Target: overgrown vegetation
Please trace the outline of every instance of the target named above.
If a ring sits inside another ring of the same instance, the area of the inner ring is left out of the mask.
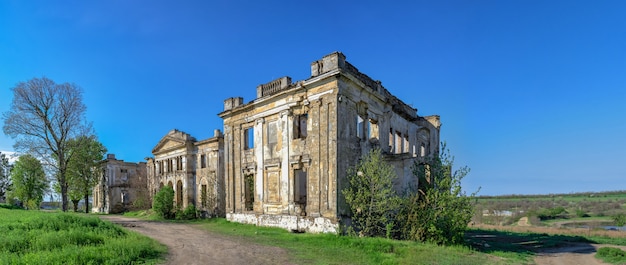
[[[393,179],[397,176],[391,166],[383,160],[381,150],[372,150],[353,168],[349,169],[348,174],[349,186],[342,191],[352,212],[353,227],[360,236],[384,236],[391,238],[404,239],[448,245],[464,243],[463,234],[473,214],[472,194],[468,196],[461,190],[461,180],[470,171],[466,166],[452,172],[453,158],[443,144],[442,152],[438,156],[423,158],[416,161],[413,167],[413,173],[417,179],[418,187],[410,187],[403,196],[397,195],[393,188]]]
[[[188,220],[196,219],[198,215],[195,206],[192,204],[185,209],[174,207],[174,191],[172,187],[166,186],[161,188],[154,197],[152,207],[153,212],[158,215],[159,218],[165,219]]]
[[[349,186],[342,191],[349,206],[352,212],[352,220],[354,229],[362,236],[385,236],[389,237],[396,221],[397,210],[400,206],[400,198],[393,189],[393,180],[396,176],[394,170],[389,164],[384,161],[380,149],[375,149],[368,153],[356,166],[348,170],[348,176]]]
[[[503,255],[495,253],[498,257],[475,251],[466,246],[440,246],[436,244],[396,240],[383,238],[355,237],[340,236],[332,234],[304,234],[291,233],[283,229],[262,227],[237,223],[231,223],[222,218],[213,218],[201,220],[201,226],[209,231],[219,233],[234,238],[265,245],[280,247],[286,249],[291,256],[291,261],[295,264],[437,264],[441,265],[452,264],[527,264],[532,257],[531,255]]]
[[[597,258],[607,263],[616,264],[625,264],[626,262],[626,252],[618,248],[612,247],[602,247],[600,248],[599,248],[595,256]]]
[[[450,154],[444,143],[441,152],[438,156],[427,158],[414,165],[414,174],[418,179],[418,190],[409,194],[405,201],[399,216],[401,225],[401,237],[405,239],[442,244],[460,244],[464,242],[463,236],[472,217],[474,208],[473,201],[474,194],[468,195],[462,190],[461,181],[469,172],[469,168],[463,167],[453,171],[454,158]]]
[[[102,221],[96,217],[79,216],[75,214],[42,212],[36,211],[10,210],[0,206],[0,264],[154,264],[162,261],[161,257],[166,251],[166,247],[151,239],[133,232],[128,232],[116,225]]]
[[[173,202],[174,196],[174,192],[173,187],[165,186],[158,191],[154,197],[152,207],[153,211],[162,218],[167,219],[171,219],[174,215],[174,207]]]

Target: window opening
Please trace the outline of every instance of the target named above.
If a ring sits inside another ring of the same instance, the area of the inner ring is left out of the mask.
[[[183,188],[182,181],[178,180],[177,182],[176,189],[176,198],[177,198],[176,202],[178,207],[182,207],[183,203]]]
[[[208,185],[205,184],[201,185],[201,204],[202,208],[206,208],[207,206],[207,186]]]
[[[246,175],[244,178],[244,189],[245,209],[247,211],[251,211],[253,210],[254,202],[254,175]]]
[[[307,134],[307,124],[308,114],[303,114],[301,115],[295,115],[294,118],[294,122],[293,126],[294,126],[293,138],[296,139],[302,139],[306,138]]]
[[[252,127],[245,129],[244,134],[245,139],[244,140],[244,149],[253,149],[254,147],[254,128]]]

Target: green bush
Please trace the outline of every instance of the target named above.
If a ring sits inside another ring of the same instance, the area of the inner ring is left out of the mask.
[[[174,191],[172,187],[166,186],[162,188],[155,196],[153,200],[153,211],[163,218],[167,219],[171,219],[174,215]]]
[[[189,205],[188,207],[183,210],[180,210],[180,209],[176,211],[176,219],[179,220],[189,220],[196,219],[197,215],[196,214],[196,209],[194,205]]]
[[[618,248],[612,247],[603,247],[599,248],[595,256],[600,259],[607,263],[620,264],[626,263],[626,252]]]

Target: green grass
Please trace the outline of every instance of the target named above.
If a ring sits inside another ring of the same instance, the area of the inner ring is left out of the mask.
[[[490,255],[473,250],[468,246],[439,246],[431,244],[375,238],[361,238],[335,235],[331,234],[294,234],[283,229],[259,227],[255,226],[228,222],[224,219],[217,218],[199,222],[200,226],[209,231],[219,233],[240,240],[249,241],[263,245],[277,246],[286,249],[292,257],[292,262],[299,264],[442,264],[527,264],[532,255]]]
[[[151,239],[133,232],[127,231],[116,225],[103,221],[98,218],[68,213],[31,211],[12,209],[0,208],[0,260],[0,264],[154,264],[162,261],[162,256],[166,251],[166,247]]]
[[[610,247],[603,247],[599,249],[598,250],[595,256],[595,257],[607,263],[614,264],[626,264],[626,252],[618,248]]]

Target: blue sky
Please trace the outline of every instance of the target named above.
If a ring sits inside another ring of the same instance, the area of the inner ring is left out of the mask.
[[[443,123],[441,135],[456,158],[456,165],[468,165],[472,170],[462,184],[469,193],[481,187],[481,195],[561,193],[626,189],[626,1],[414,1],[382,3],[367,1],[113,1],[0,1],[0,113],[9,110],[12,94],[10,88],[21,81],[45,75],[59,83],[71,82],[83,87],[88,120],[92,122],[101,141],[119,159],[136,162],[145,160],[161,137],[174,127],[201,139],[212,137],[214,129],[221,129],[222,122],[217,115],[223,108],[223,99],[241,95],[246,103],[255,97],[256,86],[286,75],[298,81],[310,77],[310,63],[333,51],[340,51],[361,71],[378,80],[392,93],[417,108],[420,115],[440,114]],[[0,133],[0,150],[12,150],[13,140]]]

